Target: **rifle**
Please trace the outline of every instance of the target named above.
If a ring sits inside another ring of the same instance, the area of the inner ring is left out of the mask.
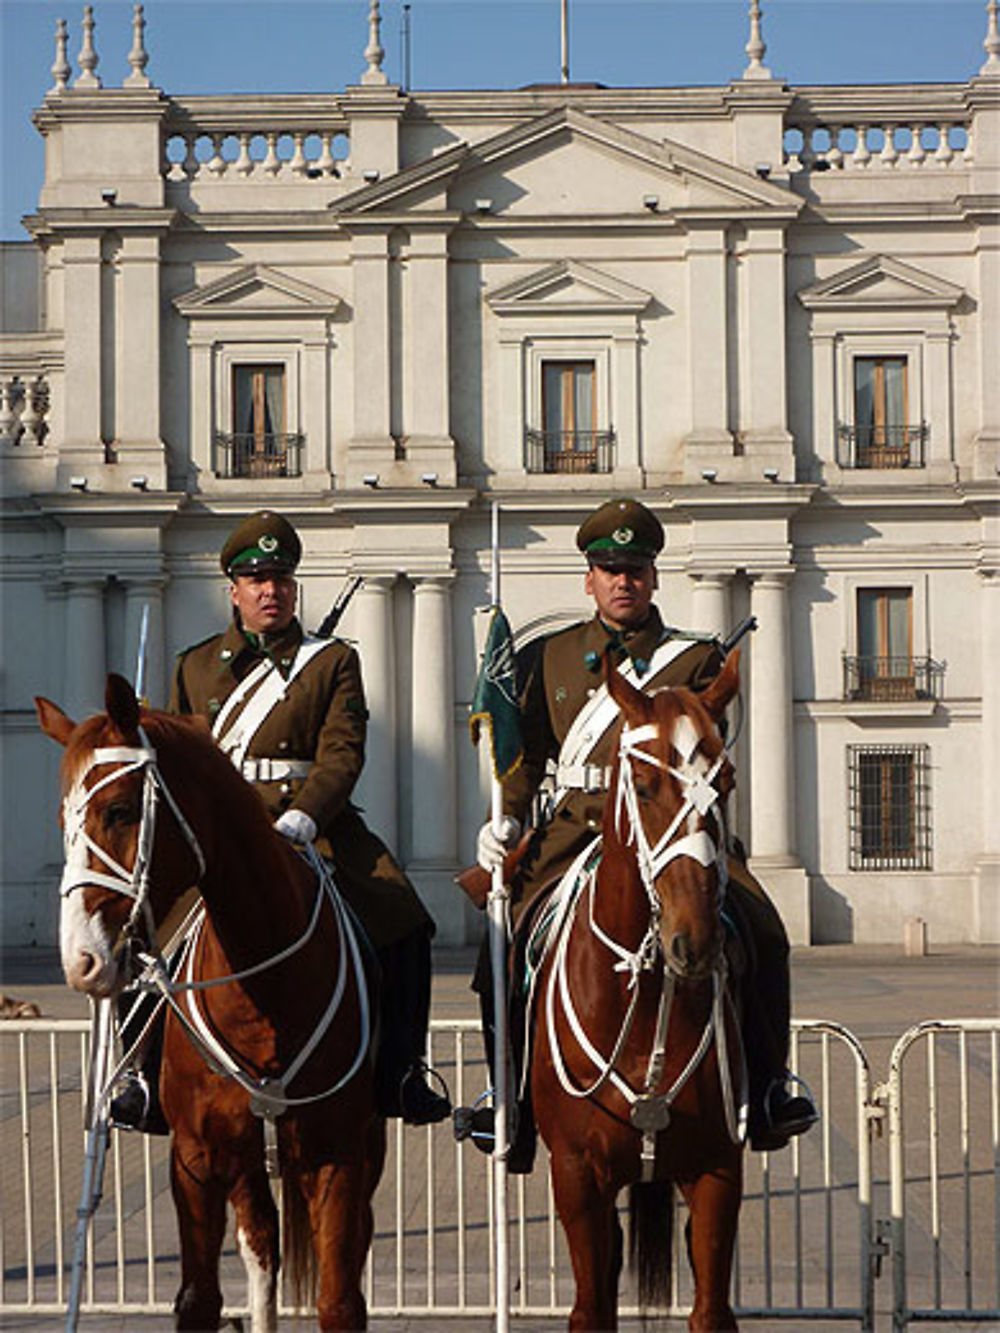
[[[466,894],[475,907],[481,910],[485,909],[491,886],[491,872],[485,869],[478,862],[454,875],[454,881]],[[508,851],[503,860],[503,881],[506,885],[511,881],[536,831],[535,827],[529,826],[522,835],[515,847]]]
[[[341,588],[330,610],[315,633],[315,637],[322,639],[330,638],[343,615],[351,599],[363,582],[363,575],[350,575]]]
[[[720,644],[720,650],[725,657],[733,649],[746,634],[759,628],[756,615],[750,615],[740,622]]]

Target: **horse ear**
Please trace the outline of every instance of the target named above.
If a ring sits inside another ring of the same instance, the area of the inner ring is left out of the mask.
[[[604,656],[604,677],[610,696],[619,706],[623,713],[635,713],[643,710],[648,701],[647,696],[633,686],[619,671],[612,658],[612,654],[609,650]]]
[[[34,701],[39,722],[42,732],[64,746],[77,725],[63,711],[58,705],[43,697],[35,697]]]
[[[739,686],[739,667],[740,649],[733,649],[726,658],[721,670],[708,687],[699,693],[698,698],[713,719],[717,722],[721,720],[728,705],[738,692]]]
[[[108,716],[124,739],[129,740],[137,739],[139,720],[139,706],[132,686],[125,678],[115,673],[108,675],[105,698],[105,705]]]

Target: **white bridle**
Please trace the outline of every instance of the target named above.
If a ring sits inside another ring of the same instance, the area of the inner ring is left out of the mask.
[[[197,883],[204,877],[206,862],[198,840],[165,782],[156,763],[156,753],[140,730],[143,745],[102,747],[93,750],[86,765],[63,801],[64,846],[65,862],[60,887],[61,897],[67,897],[76,889],[91,885],[108,888],[133,900],[133,907],[125,927],[126,937],[130,934],[140,913],[144,916],[150,944],[155,944],[155,926],[149,901],[149,886],[158,797],[163,796],[194,855],[198,868]],[[86,832],[87,807],[94,796],[104,788],[133,772],[143,774],[142,809],[134,861],[131,871],[119,863]],[[109,764],[117,766],[89,788],[84,781],[94,768]],[[91,869],[87,854],[95,855],[111,873]]]
[[[323,861],[310,845],[305,853],[317,877],[317,897],[305,931],[291,945],[242,971],[198,982],[193,975],[194,944],[188,940],[188,964],[185,982],[172,981],[156,942],[156,927],[149,899],[150,874],[159,795],[165,799],[198,863],[197,884],[204,876],[207,864],[198,839],[169,789],[156,763],[156,753],[140,728],[141,746],[96,747],[63,802],[65,865],[59,892],[65,899],[76,889],[98,884],[133,900],[133,906],[122,934],[130,942],[138,914],[143,913],[151,953],[138,955],[146,968],[139,982],[156,987],[191,1037],[215,1067],[239,1083],[251,1097],[251,1111],[270,1120],[292,1106],[301,1106],[324,1099],[341,1089],[354,1077],[370,1049],[372,1022],[362,955],[347,911]],[[226,1045],[212,1032],[195,1004],[194,992],[245,979],[285,961],[306,943],[317,927],[323,902],[330,901],[337,929],[339,965],[330,1000],[318,1024],[288,1068],[278,1077],[261,1079],[247,1072]],[[123,866],[85,831],[87,805],[98,792],[130,773],[143,774],[142,810],[132,870]],[[348,955],[354,972],[360,1013],[358,1046],[346,1072],[320,1093],[291,1098],[286,1089],[306,1063],[332,1023],[346,992]],[[94,768],[110,764],[117,766],[88,788],[84,781]],[[127,1051],[102,1092],[102,1102],[132,1055]],[[89,868],[88,852],[105,864],[107,872]],[[187,1014],[179,1006],[175,995],[188,991]]]
[[[606,1081],[611,1083],[630,1106],[632,1123],[643,1133],[643,1178],[652,1178],[656,1137],[669,1124],[670,1108],[712,1046],[716,1046],[727,1127],[734,1142],[743,1142],[746,1120],[745,1061],[741,1061],[741,1089],[737,1107],[725,1033],[726,967],[724,951],[720,950],[712,966],[713,1000],[709,1018],[697,1047],[670,1087],[663,1093],[654,1092],[663,1072],[675,976],[664,950],[659,929],[662,907],[655,880],[672,861],[686,855],[705,867],[715,864],[719,902],[728,882],[728,832],[720,794],[713,784],[726,758],[725,749],[705,772],[690,771],[700,738],[688,718],[680,716],[672,738],[684,768],[671,767],[642,746],[660,736],[658,723],[622,727],[618,751],[619,765],[614,818],[623,844],[635,846],[641,880],[649,901],[650,921],[637,949],[627,949],[601,928],[594,917],[596,873],[591,864],[589,876],[589,922],[592,933],[619,959],[613,970],[629,973],[631,997],[610,1057],[603,1056],[588,1038],[573,1004],[566,968],[573,913],[566,911],[562,918],[546,995],[547,1034],[554,1067],[564,1092],[576,1098],[592,1097]],[[653,970],[659,958],[663,960],[663,976],[654,1041],[640,1094],[614,1069],[631,1030],[639,994],[639,973]],[[663,834],[652,844],[643,822],[633,766],[638,762],[649,764],[676,778],[685,793],[680,807]],[[582,1087],[571,1079],[562,1054],[555,1021],[556,997],[579,1047],[595,1067],[597,1077]],[[701,819],[714,812],[719,837],[715,840],[705,827],[683,831],[691,815]],[[581,857],[568,873],[582,882],[585,858]]]

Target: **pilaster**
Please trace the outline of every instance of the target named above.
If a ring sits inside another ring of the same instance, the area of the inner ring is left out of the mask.
[[[352,264],[354,307],[353,351],[354,365],[354,432],[350,442],[347,469],[347,486],[362,486],[367,475],[376,474],[384,481],[395,460],[395,443],[391,434],[391,317],[389,291],[389,237],[387,227],[358,230],[352,236]]]
[[[118,261],[121,277],[120,300],[116,303],[115,410],[116,431],[115,456],[123,473],[145,476],[149,489],[165,489],[167,485],[166,449],[161,437],[161,386],[160,237],[156,234],[124,232]]]
[[[409,290],[404,326],[407,349],[407,409],[404,424],[406,458],[415,474],[436,474],[438,485],[454,486],[458,480],[455,447],[449,427],[448,232],[438,226],[422,227],[418,224],[410,227],[410,241],[407,251]]]
[[[66,404],[64,436],[60,446],[60,459],[57,471],[57,487],[67,487],[73,475],[85,475],[88,468],[104,465],[105,455],[102,433],[101,395],[102,383],[102,242],[100,234],[68,235],[62,245],[66,311],[64,384]]]
[[[717,467],[720,461],[733,455],[732,436],[728,426],[727,246],[725,225],[715,222],[685,221],[688,231],[686,251],[689,402],[690,408],[690,427],[685,440],[684,480],[699,480],[705,466]]]
[[[974,880],[973,938],[978,942],[1000,943],[1000,819],[996,816],[1000,810],[1000,672],[997,668],[1000,652],[1000,563],[992,562],[980,569],[981,627],[981,674],[982,684],[981,733],[978,749],[978,767],[981,795],[982,852],[977,861]]]
[[[748,223],[740,253],[742,277],[740,296],[742,332],[740,378],[741,419],[740,439],[743,447],[743,467],[759,477],[765,469],[777,471],[781,480],[791,481],[796,479],[792,437],[787,428],[785,236],[785,220],[766,223]]]
[[[77,722],[89,715],[102,711],[106,687],[105,624],[104,592],[105,580],[103,576],[84,571],[63,573],[62,579],[65,589],[65,659],[63,696],[65,712]]]

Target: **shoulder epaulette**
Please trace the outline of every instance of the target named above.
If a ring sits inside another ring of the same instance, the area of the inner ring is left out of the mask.
[[[200,648],[221,637],[218,631],[207,636],[202,640],[187,646],[177,652],[176,656],[178,660],[182,660],[190,653]]]

